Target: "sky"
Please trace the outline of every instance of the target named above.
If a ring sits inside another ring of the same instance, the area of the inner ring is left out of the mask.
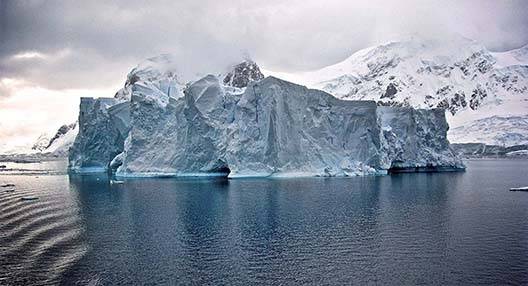
[[[455,0],[451,1],[376,1],[301,0],[287,1],[217,1],[213,0],[147,1],[125,0],[109,1],[0,0],[0,148],[28,144],[44,133],[76,120],[80,96],[110,97],[122,86],[129,70],[146,58],[165,53],[174,54],[185,70],[206,70],[230,64],[243,55],[249,55],[262,67],[268,70],[291,72],[320,68],[341,61],[360,49],[415,35],[443,39],[454,33],[477,41],[493,51],[504,51],[528,44],[528,1]]]

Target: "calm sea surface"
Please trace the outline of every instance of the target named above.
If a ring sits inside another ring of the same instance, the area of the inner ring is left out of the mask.
[[[14,192],[7,192],[8,188],[0,188],[0,285],[100,285],[209,284],[213,285],[292,284],[434,284],[438,285],[501,284],[528,285],[528,192],[508,192],[509,187],[528,186],[528,160],[483,160],[467,162],[468,171],[457,173],[403,174],[376,177],[332,178],[211,180],[135,179],[112,185],[105,176],[69,176],[63,172],[64,162],[53,162],[29,164],[1,163],[8,165],[0,174],[0,184],[12,183],[16,185]],[[21,201],[23,196],[37,196],[39,200]]]

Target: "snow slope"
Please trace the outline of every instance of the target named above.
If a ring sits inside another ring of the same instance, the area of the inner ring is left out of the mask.
[[[50,142],[50,137],[48,134],[44,133],[38,137],[31,147],[31,150],[41,152],[47,148]]]
[[[522,116],[494,116],[476,120],[469,123],[469,124],[450,129],[451,141],[459,143],[471,143],[478,142],[490,145],[508,146],[528,144],[528,115]]]

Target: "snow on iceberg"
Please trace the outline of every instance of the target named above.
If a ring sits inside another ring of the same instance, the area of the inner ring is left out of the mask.
[[[116,94],[116,98],[101,99],[82,98],[79,117],[79,133],[70,152],[70,170],[77,172],[96,169],[111,170],[123,177],[168,176],[226,176],[233,177],[304,176],[352,176],[385,173],[389,170],[430,170],[459,169],[465,166],[450,148],[446,136],[448,128],[443,110],[417,110],[410,108],[380,107],[373,101],[356,101],[340,100],[323,91],[312,89],[273,77],[264,78],[256,64],[247,61],[234,67],[225,77],[209,75],[184,85],[178,82],[175,74],[164,69],[159,73],[149,64],[147,77],[136,77],[129,75],[125,88]],[[143,74],[136,67],[131,74]]]

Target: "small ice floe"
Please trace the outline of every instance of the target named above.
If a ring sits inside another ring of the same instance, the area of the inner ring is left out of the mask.
[[[110,180],[110,184],[123,184],[124,182],[125,181],[114,180]]]
[[[10,187],[15,187],[15,185],[13,184],[4,184],[0,186],[1,187],[5,188]]]
[[[22,199],[20,200],[25,201],[29,201],[38,200],[39,198],[35,196],[25,196],[20,198]]]
[[[520,187],[510,188],[510,191],[524,191],[528,192],[528,186],[524,186],[526,187]]]

